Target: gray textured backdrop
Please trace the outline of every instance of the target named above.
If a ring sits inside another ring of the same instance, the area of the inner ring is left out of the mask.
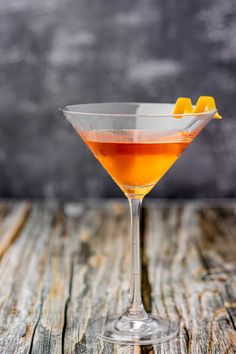
[[[57,109],[65,104],[110,101],[173,101],[179,96],[190,96],[194,100],[200,95],[214,95],[225,120],[212,122],[169,172],[151,194],[163,197],[234,197],[236,193],[236,143],[236,5],[235,0],[142,0],[138,1],[128,0],[66,0],[0,0],[0,79],[1,85],[0,108],[0,197],[58,197],[67,198],[109,196],[121,196],[121,193],[77,137],[73,130],[63,119]]]

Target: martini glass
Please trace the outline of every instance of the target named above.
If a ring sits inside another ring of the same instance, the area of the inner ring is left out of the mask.
[[[99,338],[114,343],[135,345],[160,343],[173,338],[178,334],[178,323],[153,313],[146,313],[142,301],[140,287],[141,280],[139,219],[141,203],[144,197],[156,184],[169,169],[182,153],[213,117],[216,111],[176,115],[171,114],[175,104],[137,103],[102,103],[100,104],[91,104],[66,106],[62,111],[82,139],[97,159],[125,194],[129,202],[131,218],[132,251],[132,260],[130,289],[127,308],[124,312],[95,320],[92,324],[93,330]]]

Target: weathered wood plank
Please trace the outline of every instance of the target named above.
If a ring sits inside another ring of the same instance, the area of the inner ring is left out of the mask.
[[[43,272],[47,255],[47,245],[51,222],[51,216],[47,209],[34,206],[31,212],[24,228],[18,237],[9,249],[3,256],[0,265],[0,347],[3,354],[12,353],[26,353],[30,345],[32,336],[34,331],[34,327],[37,322],[39,315],[39,297],[41,292]]]
[[[0,259],[4,253],[10,246],[14,241],[20,232],[25,222],[26,222],[30,207],[28,203],[23,203],[21,204],[16,206],[6,218],[5,212],[6,208],[1,208],[0,214],[0,218],[3,214],[4,218],[2,224],[1,222],[0,230],[1,234],[0,241]]]
[[[181,208],[162,209],[158,208],[149,209],[149,218],[147,234],[147,249],[149,260],[149,277],[152,289],[153,307],[162,314],[180,320],[180,333],[179,338],[155,347],[155,353],[232,353],[236,352],[235,311],[235,304],[236,294],[235,289],[236,281],[235,252],[236,228],[234,208],[220,209],[191,207],[191,205]]]
[[[89,328],[92,318],[122,311],[126,304],[129,282],[130,257],[129,216],[127,203],[109,202],[69,204],[60,206],[56,204],[0,204],[0,247],[3,251],[0,261],[0,354],[25,353],[116,353],[120,354],[149,353],[236,353],[236,221],[235,206],[215,208],[193,204],[160,207],[155,203],[147,204],[144,213],[144,222],[142,232],[143,297],[146,308],[180,321],[180,333],[176,339],[154,347],[150,346],[138,347],[117,346],[101,342],[94,337]]]
[[[104,208],[104,210],[95,209],[88,212],[80,231],[80,259],[77,255],[74,260],[74,269],[73,286],[71,294],[71,298],[68,306],[67,327],[65,335],[65,353],[82,353],[87,351],[89,353],[109,353],[113,352],[113,345],[96,341],[93,335],[90,331],[86,331],[86,327],[92,319],[112,313],[121,312],[127,300],[127,294],[129,282],[130,241],[127,236],[129,217],[127,214],[128,208],[116,204],[111,207]],[[83,309],[78,317],[78,307]]]

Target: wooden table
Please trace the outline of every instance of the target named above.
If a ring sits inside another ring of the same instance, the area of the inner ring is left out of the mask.
[[[236,353],[236,202],[221,203],[217,206],[197,203],[177,204],[160,204],[156,201],[147,203],[143,211],[142,242],[142,268],[143,272],[142,291],[146,309],[155,311],[165,316],[169,316],[179,321],[179,336],[175,339],[157,346],[131,347],[114,345],[97,340],[88,329],[91,319],[109,313],[120,312],[126,304],[129,284],[130,255],[129,218],[127,203],[98,201],[73,204],[10,202],[1,201],[0,209],[0,354],[37,353],[41,354],[54,353],[126,353]]]

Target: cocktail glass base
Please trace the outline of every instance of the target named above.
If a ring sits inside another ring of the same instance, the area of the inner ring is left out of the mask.
[[[164,342],[169,340],[177,336],[178,332],[178,323],[168,319],[169,318],[164,318],[155,314],[147,314],[146,318],[138,320],[128,317],[124,315],[115,315],[107,317],[103,317],[96,320],[91,324],[92,330],[96,335],[99,338],[105,341],[118,344],[129,345],[145,345],[156,344]]]

